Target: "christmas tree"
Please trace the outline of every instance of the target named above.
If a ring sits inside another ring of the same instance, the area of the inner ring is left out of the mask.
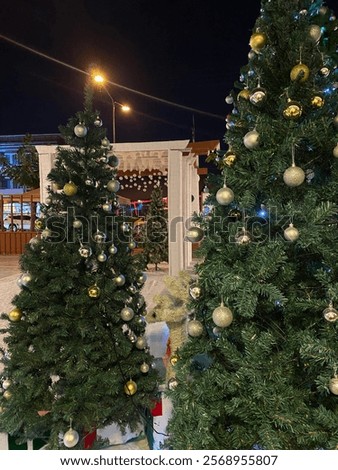
[[[67,145],[58,147],[55,165],[49,174],[48,200],[42,205],[41,216],[36,222],[36,236],[31,239],[20,259],[22,274],[20,278],[20,290],[13,300],[13,310],[2,314],[2,319],[8,319],[8,327],[3,332],[7,346],[2,352],[1,400],[0,428],[22,441],[38,437],[46,439],[48,449],[83,449],[86,436],[94,430],[115,422],[124,431],[128,425],[132,431],[143,422],[144,416],[148,416],[157,392],[157,372],[150,367],[152,361],[145,335],[145,300],[141,293],[146,277],[141,259],[131,253],[136,244],[131,237],[131,224],[119,214],[118,197],[119,184],[117,178],[118,159],[110,150],[110,144],[98,112],[93,110],[91,86],[86,83],[84,109],[59,128]]]
[[[168,262],[168,238],[167,215],[163,202],[163,195],[161,187],[157,186],[153,190],[151,194],[151,202],[146,215],[143,233],[144,235],[143,252],[147,265],[151,263],[155,265],[155,270],[158,270],[158,264],[164,261]]]
[[[170,436],[166,444],[176,449],[338,449],[338,256],[337,252],[338,234],[338,144],[337,53],[338,23],[332,11],[319,0],[262,0],[260,13],[252,30],[248,64],[241,69],[240,78],[225,101],[233,106],[227,118],[224,140],[227,148],[213,155],[222,173],[208,180],[210,192],[206,202],[214,210],[195,218],[195,224],[204,234],[200,250],[204,258],[196,267],[199,289],[189,303],[192,310],[187,326],[189,337],[178,353],[180,358],[175,367],[177,386],[167,393],[173,400],[173,413],[167,430]]]

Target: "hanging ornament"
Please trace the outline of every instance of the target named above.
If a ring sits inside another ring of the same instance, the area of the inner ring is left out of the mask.
[[[331,393],[335,395],[338,395],[338,376],[336,375],[330,379],[328,387]]]
[[[168,389],[171,390],[175,390],[178,384],[178,379],[177,381],[176,377],[173,377],[169,379],[168,384]]]
[[[85,125],[81,122],[75,126],[74,129],[74,133],[77,137],[82,138],[86,136],[87,134],[87,129]]]
[[[126,281],[125,278],[126,277],[122,274],[118,275],[118,276],[114,278],[114,283],[115,281],[116,285],[120,287],[124,285]]]
[[[85,185],[89,186],[93,186],[94,184],[93,180],[91,178],[87,178],[85,181]]]
[[[112,179],[114,180],[110,180],[107,184],[107,190],[111,192],[118,192],[120,188],[120,184],[118,180]]]
[[[179,359],[179,356],[176,354],[175,354],[171,356],[170,359],[170,363],[173,367],[174,366],[178,363]]]
[[[140,371],[144,374],[148,373],[148,372],[150,368],[150,366],[145,362],[143,362],[140,367]]]
[[[292,119],[295,120],[300,118],[302,114],[302,108],[301,104],[296,101],[289,99],[286,107],[283,111],[283,116],[288,119]]]
[[[224,154],[223,161],[227,166],[231,167],[235,161],[236,160],[236,156],[233,151],[229,150]]]
[[[124,391],[126,395],[130,396],[134,395],[137,391],[137,386],[136,382],[130,379],[124,386]]]
[[[203,326],[201,322],[197,320],[192,320],[187,323],[187,331],[190,337],[199,337],[202,335],[203,331]]]
[[[6,390],[10,387],[12,383],[11,380],[7,379],[5,379],[2,383],[2,387],[5,391]]]
[[[292,164],[292,166],[285,170],[284,174],[283,175],[283,179],[286,185],[290,187],[296,187],[300,185],[304,182],[305,178],[305,174],[303,170],[299,167],[298,167],[294,164]]]
[[[333,150],[333,156],[336,158],[338,158],[338,143],[337,143]]]
[[[296,241],[299,237],[299,231],[294,227],[292,223],[290,223],[288,229],[287,227],[284,231],[284,235],[285,239],[292,242]]]
[[[87,258],[91,256],[92,254],[92,250],[90,246],[81,245],[81,246],[78,251],[81,257]]]
[[[140,284],[144,284],[146,282],[147,278],[147,274],[145,273],[141,273],[137,278],[137,283]]]
[[[119,158],[115,155],[114,154],[110,156],[108,160],[108,164],[112,167],[118,167],[119,163]]]
[[[104,137],[101,141],[101,145],[106,148],[108,148],[110,146],[110,142],[108,138],[106,137]]]
[[[239,92],[237,96],[237,99],[238,101],[242,99],[247,100],[249,100],[250,96],[250,91],[246,88],[245,88]]]
[[[96,116],[94,123],[95,127],[101,127],[102,125],[103,124],[101,119],[100,116]]]
[[[194,243],[200,242],[203,238],[204,236],[204,232],[201,228],[197,227],[191,227],[186,233],[186,239],[191,242]]]
[[[231,209],[228,214],[228,218],[229,217],[235,221],[238,221],[242,219],[242,212],[238,209]]]
[[[72,224],[74,228],[79,229],[82,227],[82,222],[78,219],[75,218]]]
[[[5,390],[3,394],[3,396],[6,400],[10,400],[12,398],[12,394],[9,390]]]
[[[21,320],[22,316],[22,310],[17,307],[16,307],[10,311],[8,315],[9,320],[13,322],[17,322]]]
[[[308,66],[300,62],[299,64],[295,65],[292,69],[290,73],[290,77],[292,81],[298,81],[301,83],[303,83],[308,80],[310,74],[310,70]]]
[[[235,243],[239,245],[245,245],[251,243],[251,238],[249,232],[244,228],[236,234],[235,239]]]
[[[147,342],[145,337],[143,336],[139,336],[136,341],[135,345],[137,349],[142,350],[146,348],[147,346]]]
[[[103,252],[102,252],[98,254],[97,259],[100,262],[105,262],[107,259],[107,255]]]
[[[71,181],[67,183],[66,183],[63,188],[63,191],[66,196],[74,196],[77,192],[78,189],[76,185]]]
[[[327,77],[330,73],[330,69],[327,67],[325,66],[320,69],[320,74],[325,77]]]
[[[39,219],[38,219],[36,220],[35,221],[34,226],[35,230],[42,230],[44,228],[44,224],[43,220]]]
[[[103,204],[102,207],[103,211],[108,212],[112,211],[111,210],[111,204],[108,202],[107,202]]]
[[[216,194],[216,198],[217,202],[221,205],[229,205],[234,199],[234,194],[232,190],[226,186],[225,182],[224,185],[224,186],[218,190]]]
[[[23,273],[20,277],[20,285],[27,287],[27,286],[32,280],[32,275],[30,273],[26,272],[27,273]]]
[[[100,289],[96,284],[91,286],[90,286],[87,291],[90,298],[98,298],[100,295]]]
[[[266,45],[267,41],[267,37],[265,33],[259,32],[257,32],[251,35],[249,43],[250,46],[256,53],[261,51],[262,48]]]
[[[121,310],[120,315],[122,320],[126,321],[130,321],[134,317],[134,313],[133,309],[129,308],[130,307],[125,307]]]
[[[128,247],[130,250],[134,250],[137,246],[137,243],[133,240],[128,243]]]
[[[324,106],[324,101],[323,97],[319,95],[315,95],[315,96],[311,98],[311,106],[314,108],[320,108]]]
[[[247,149],[252,150],[259,146],[259,134],[255,129],[246,133],[243,139],[244,144]]]
[[[92,237],[95,242],[98,243],[103,243],[106,239],[106,234],[104,232],[97,230],[93,235]]]
[[[108,250],[111,255],[115,255],[117,252],[117,247],[115,245],[111,245],[108,249]]]
[[[321,28],[319,25],[313,24],[309,26],[309,35],[312,40],[316,43],[320,40],[322,33]]]
[[[125,233],[129,233],[130,231],[130,226],[129,224],[124,222],[123,224],[122,222],[121,228],[124,234]]]
[[[223,300],[220,306],[214,309],[213,313],[212,314],[212,318],[215,325],[221,328],[224,328],[228,326],[232,323],[233,319],[233,314],[231,310],[228,307],[224,306]]]
[[[266,91],[264,88],[258,87],[254,89],[253,89],[251,93],[250,94],[250,98],[249,98],[251,103],[257,106],[259,106],[263,105],[267,98]]]
[[[68,448],[71,448],[76,446],[79,441],[79,436],[78,432],[70,427],[70,429],[64,434],[63,441],[64,445]]]
[[[196,286],[190,286],[189,289],[189,293],[192,298],[192,299],[197,300],[201,295],[201,289],[200,287],[195,285]]]
[[[338,311],[333,307],[333,303],[331,302],[330,302],[328,307],[323,311],[323,315],[326,321],[327,320],[329,322],[336,322],[338,319]]]

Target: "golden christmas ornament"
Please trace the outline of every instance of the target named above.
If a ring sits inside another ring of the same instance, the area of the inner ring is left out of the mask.
[[[223,161],[226,165],[230,167],[232,166],[236,159],[236,155],[230,150],[229,151],[228,150],[224,156]]]
[[[283,175],[283,179],[286,185],[290,187],[296,187],[300,185],[304,182],[305,178],[305,172],[299,167],[293,164],[292,166],[285,170],[284,174]]]
[[[288,119],[295,119],[295,120],[301,117],[302,113],[302,106],[298,102],[291,100],[289,100],[286,107],[283,111],[283,116]]]
[[[203,331],[203,326],[201,322],[197,320],[192,320],[188,322],[187,327],[187,331],[190,337],[199,337],[202,335]]]
[[[179,356],[177,355],[172,355],[170,358],[170,362],[172,366],[175,366],[179,360]]]
[[[335,375],[335,376],[331,378],[329,383],[328,387],[331,393],[335,395],[338,395],[338,376]]]
[[[246,148],[250,150],[252,150],[259,146],[259,134],[255,129],[251,131],[250,131],[244,135],[243,142]]]
[[[120,287],[124,285],[125,283],[125,276],[122,274],[118,275],[118,276],[114,278],[114,283],[115,281],[116,285]]]
[[[292,69],[290,73],[290,77],[292,81],[298,81],[302,83],[308,80],[310,74],[310,70],[308,66],[300,62],[299,64],[295,65]]]
[[[194,243],[200,242],[203,238],[204,237],[204,233],[202,229],[198,227],[191,227],[186,233],[186,239],[191,242]]]
[[[322,34],[321,28],[319,25],[313,24],[309,26],[309,35],[316,44],[320,39]]]
[[[22,317],[22,311],[18,308],[17,307],[15,308],[9,312],[8,316],[10,321],[15,322],[20,321]]]
[[[250,94],[250,102],[255,105],[258,106],[262,105],[266,100],[267,95],[266,94],[266,90],[260,87],[256,87]]]
[[[288,225],[290,226],[284,230],[284,235],[285,239],[292,242],[297,240],[299,237],[299,231],[294,227],[292,223]]]
[[[249,42],[250,47],[256,52],[258,52],[266,45],[267,41],[267,37],[265,33],[259,32],[257,32],[253,34],[252,35]]]
[[[34,226],[36,230],[42,230],[44,228],[44,224],[42,220],[41,219],[37,219],[35,222]]]
[[[214,309],[213,313],[212,314],[212,318],[215,325],[221,328],[224,328],[228,326],[232,323],[233,319],[233,314],[231,310],[228,307],[224,306],[223,300],[220,306]]]
[[[319,95],[315,95],[311,100],[311,106],[315,108],[320,108],[324,106],[324,98]]]
[[[65,184],[63,188],[63,191],[66,196],[74,196],[77,192],[77,187],[74,183],[70,181],[70,182]]]
[[[133,380],[129,380],[124,386],[124,391],[126,395],[130,396],[134,395],[137,391],[137,384]]]
[[[2,387],[4,390],[8,389],[11,385],[12,384],[11,380],[7,379],[5,379],[2,383]]]
[[[143,362],[140,367],[140,371],[145,374],[146,373],[148,372],[150,368],[148,364],[145,362]]]
[[[225,185],[223,187],[218,190],[216,194],[216,198],[217,202],[221,205],[229,205],[234,199],[234,194],[232,190]]]
[[[3,397],[7,400],[11,399],[12,395],[12,394],[9,390],[5,390],[3,394]]]
[[[98,298],[100,295],[100,289],[97,285],[93,285],[88,288],[88,293],[89,297],[94,298]]]
[[[251,238],[249,233],[244,227],[237,235],[236,233],[235,240],[236,244],[241,245],[246,245],[250,243],[251,243]]]
[[[245,100],[249,100],[250,97],[250,93],[248,89],[246,88],[242,90],[238,93],[237,98],[237,100],[243,99]]]
[[[133,309],[129,308],[130,307],[125,307],[121,310],[120,315],[122,320],[126,321],[130,321],[134,317],[134,313]]]
[[[323,315],[326,321],[327,320],[329,322],[336,322],[338,319],[338,311],[333,307],[333,303],[331,302],[330,302],[328,307],[323,311]]]

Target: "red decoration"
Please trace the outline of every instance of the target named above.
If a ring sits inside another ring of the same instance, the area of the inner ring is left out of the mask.
[[[154,406],[151,410],[151,414],[153,417],[158,416],[162,416],[163,412],[162,405],[162,400],[161,398],[158,400],[154,401]]]
[[[97,436],[96,429],[95,430],[91,432],[86,434],[84,438],[84,448],[86,449],[90,449],[95,441]]]

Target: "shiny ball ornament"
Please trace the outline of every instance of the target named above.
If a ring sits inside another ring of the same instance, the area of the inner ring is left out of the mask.
[[[126,395],[130,396],[134,395],[137,391],[137,385],[135,381],[131,380],[129,380],[124,386],[124,391]]]
[[[297,165],[292,165],[292,166],[286,169],[283,175],[283,179],[285,184],[290,187],[296,187],[300,185],[304,182],[305,178],[305,173],[302,168],[295,166]]]
[[[311,100],[311,106],[314,108],[318,108],[318,109],[324,106],[324,100],[322,96],[316,95]]]
[[[111,245],[108,249],[108,251],[111,255],[115,255],[117,252],[117,247],[115,245]]]
[[[247,149],[252,150],[258,147],[259,143],[259,134],[256,130],[252,130],[245,134],[243,141],[244,145]]]
[[[75,229],[80,229],[82,226],[82,222],[78,219],[74,219],[73,224],[72,224]]]
[[[334,147],[333,152],[333,156],[336,158],[338,158],[338,144]]]
[[[12,398],[12,394],[9,390],[5,390],[3,394],[3,396],[6,400],[10,400]]]
[[[106,137],[101,140],[101,145],[106,148],[108,148],[110,146],[110,142],[108,138]]]
[[[338,312],[333,306],[332,302],[331,301],[329,305],[325,310],[324,308],[323,315],[325,320],[332,323],[337,321],[338,319]]]
[[[103,211],[108,212],[112,211],[111,210],[111,204],[107,203],[104,203],[102,206]]]
[[[223,301],[220,306],[214,309],[214,310],[212,314],[212,318],[215,325],[221,328],[224,328],[228,326],[232,323],[233,319],[233,314],[231,310],[228,307],[224,306]]]
[[[32,276],[31,274],[27,272],[28,273],[23,273],[20,278],[21,284],[22,285],[26,287],[32,280]]]
[[[226,96],[225,101],[227,104],[233,104],[233,97],[231,95],[227,95],[229,96]]]
[[[118,192],[120,188],[120,183],[116,180],[112,179],[114,180],[110,180],[107,184],[107,190],[111,192]]]
[[[10,311],[8,315],[9,320],[13,322],[17,322],[21,320],[23,314],[22,313],[21,309],[20,309],[17,307],[16,307]]]
[[[200,337],[203,333],[204,328],[201,322],[197,320],[192,320],[188,322],[187,327],[187,331],[189,336],[194,337]]]
[[[223,158],[223,160],[224,164],[230,167],[233,165],[236,159],[236,155],[230,150],[228,151],[227,151]]]
[[[90,246],[86,246],[82,245],[79,249],[78,251],[81,257],[85,258],[89,258],[92,254],[92,250]]]
[[[97,116],[94,122],[94,126],[97,127],[101,127],[103,123],[100,117],[98,116]]]
[[[243,229],[235,236],[235,243],[238,245],[246,245],[251,243],[251,238],[249,233],[247,230]]]
[[[124,285],[126,281],[125,278],[126,277],[122,274],[118,275],[118,276],[114,278],[114,283],[115,281],[116,285],[120,287]]]
[[[134,313],[133,309],[132,309],[128,307],[124,307],[121,311],[120,314],[121,319],[125,321],[130,321],[134,317]]]
[[[259,32],[257,32],[253,34],[252,35],[250,38],[249,44],[252,50],[256,52],[260,52],[262,48],[266,45],[267,41],[267,37],[265,33]]]
[[[284,238],[288,241],[294,242],[295,241],[299,238],[299,231],[292,223],[288,225],[290,226],[284,230]]]
[[[147,342],[144,336],[141,336],[137,338],[135,345],[137,349],[142,350],[146,348],[147,346]]]
[[[119,163],[119,158],[115,155],[111,155],[108,160],[108,163],[110,166],[115,168],[118,167]]]
[[[197,227],[191,227],[186,233],[186,239],[191,242],[194,243],[200,242],[203,238],[204,236],[204,232],[201,228]]]
[[[303,110],[301,104],[295,101],[291,100],[289,100],[286,107],[283,111],[283,116],[288,119],[295,120],[299,119],[301,117]]]
[[[103,243],[106,239],[106,235],[105,233],[98,230],[93,234],[92,239],[97,243]]]
[[[239,101],[243,99],[244,100],[249,100],[250,96],[250,91],[246,88],[242,90],[238,93],[237,98],[238,102]]]
[[[308,66],[302,63],[299,63],[292,68],[290,73],[290,77],[292,81],[298,81],[302,83],[306,82],[308,79],[310,74],[310,70]]]
[[[137,247],[137,243],[136,242],[132,240],[132,242],[131,240],[128,244],[129,249],[133,250],[134,249]]]
[[[71,181],[67,183],[66,183],[63,188],[63,191],[65,195],[70,197],[75,195],[76,194],[78,189],[76,185],[72,182]]]
[[[178,363],[179,359],[179,356],[175,354],[171,356],[170,359],[170,363],[173,367],[174,366]]]
[[[250,102],[256,106],[261,106],[265,102],[267,97],[266,92],[267,91],[263,88],[258,87],[253,90],[252,91],[250,94],[250,99],[249,97]]]
[[[144,284],[146,282],[147,278],[147,274],[146,273],[142,273],[138,276],[137,281],[137,283],[140,284]]]
[[[103,252],[102,252],[97,256],[97,260],[100,262],[105,262],[107,259],[107,255]]]
[[[68,448],[71,448],[76,446],[79,441],[79,435],[77,431],[71,428],[64,434],[63,440],[63,444]]]
[[[325,77],[327,77],[330,73],[330,69],[327,67],[322,67],[320,70],[320,74]]]
[[[338,395],[338,377],[336,376],[335,376],[330,379],[328,387],[331,393],[335,395]]]
[[[234,194],[232,190],[226,186],[224,186],[218,190],[216,194],[216,198],[217,202],[221,205],[229,205],[234,199]]]
[[[5,391],[6,390],[10,387],[12,383],[11,380],[7,379],[5,379],[2,383],[2,387]]]
[[[86,136],[87,134],[87,130],[86,126],[82,123],[78,123],[74,128],[74,133],[77,137],[82,138]]]
[[[201,288],[198,286],[191,286],[189,289],[189,293],[192,299],[196,300],[200,298],[201,294]]]
[[[309,28],[309,35],[314,42],[317,43],[320,39],[322,35],[322,31],[320,26],[315,24],[311,24]]]
[[[148,372],[150,368],[150,366],[145,362],[143,363],[142,363],[140,367],[140,371],[144,374],[148,373]]]
[[[44,227],[44,223],[41,219],[37,219],[34,224],[35,229],[38,230],[42,230]]]
[[[90,298],[99,298],[100,294],[100,289],[97,285],[93,285],[89,287],[87,291]]]
[[[178,384],[177,378],[173,377],[169,379],[168,384],[168,389],[171,390],[175,390]]]

